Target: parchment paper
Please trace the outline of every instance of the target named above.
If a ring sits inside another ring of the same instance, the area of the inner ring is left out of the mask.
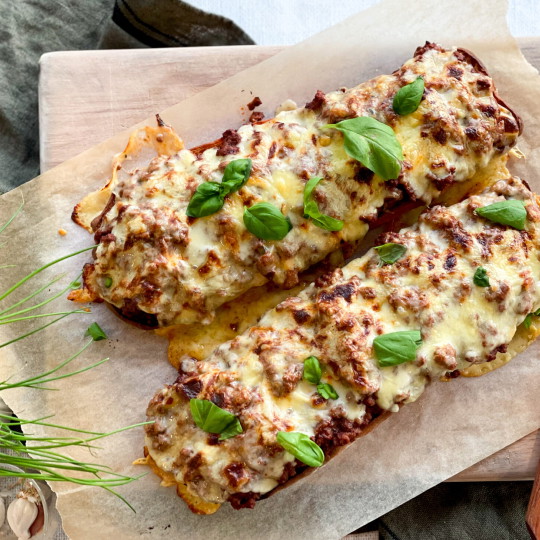
[[[55,485],[66,532],[74,538],[137,538],[141,536],[187,538],[338,538],[540,427],[540,368],[538,364],[539,342],[507,366],[484,377],[434,384],[419,401],[406,407],[309,478],[258,504],[255,510],[235,511],[224,506],[216,515],[202,517],[191,514],[172,488],[164,489],[152,474],[119,490],[137,509],[136,515],[104,491],[68,485]],[[316,89],[331,90],[344,85],[352,86],[379,73],[394,71],[425,39],[472,49],[486,64],[502,95],[524,119],[525,130],[519,146],[529,158],[511,167],[540,192],[540,77],[521,55],[506,26],[506,3],[501,1],[471,0],[457,2],[385,0],[380,4],[162,113],[163,118],[181,133],[189,147],[218,137],[224,129],[238,125],[250,90],[262,98],[268,114],[287,97],[302,103],[311,98]],[[30,418],[55,413],[54,421],[86,429],[109,430],[143,420],[147,402],[162,384],[173,380],[174,374],[165,357],[166,344],[162,339],[122,323],[103,306],[95,306],[92,314],[54,326],[36,337],[1,350],[0,379],[15,373],[35,373],[60,362],[84,342],[83,333],[92,320],[98,320],[111,339],[94,344],[84,358],[78,359],[76,368],[108,355],[111,361],[85,374],[56,383],[59,392],[16,390],[3,396],[15,412]],[[18,269],[0,271],[2,289],[42,263],[92,243],[88,235],[69,222],[72,205],[90,190],[100,187],[108,175],[112,155],[122,149],[128,136],[124,132],[0,198],[0,214],[6,218],[24,196],[26,203],[24,215],[14,223],[1,253],[2,261],[18,263]],[[108,464],[115,469],[133,475],[144,471],[129,464],[142,454],[143,430],[135,430],[103,440],[93,455],[82,449],[71,455]],[[88,255],[82,255],[63,264],[62,269],[75,276]],[[13,328],[0,326],[1,342],[13,334]],[[56,233],[61,226],[69,232],[64,238]]]

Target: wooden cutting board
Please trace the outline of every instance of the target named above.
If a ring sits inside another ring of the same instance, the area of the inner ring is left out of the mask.
[[[40,62],[39,105],[41,171],[45,171],[157,112],[166,108],[280,51],[283,47],[251,46],[224,47],[58,52],[43,55]],[[540,456],[540,430],[520,440],[452,478],[451,481],[519,480],[533,479]],[[521,48],[528,60],[536,67],[540,67],[540,38],[520,39]]]

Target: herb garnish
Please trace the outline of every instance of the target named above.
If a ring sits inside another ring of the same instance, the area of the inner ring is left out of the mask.
[[[86,335],[90,336],[93,340],[94,341],[98,341],[102,340],[107,339],[107,336],[97,322],[93,322],[88,328],[85,334]]]
[[[93,432],[45,422],[46,418],[26,419],[9,414],[0,414],[0,455],[2,463],[11,464],[23,470],[19,471],[0,468],[0,477],[16,477],[51,482],[68,482],[82,486],[97,487],[104,489],[121,499],[131,510],[136,511],[124,497],[113,489],[117,486],[125,485],[136,480],[141,476],[132,477],[114,472],[109,466],[76,460],[62,454],[64,447],[80,447],[93,448],[92,442],[126,430],[152,423],[144,422],[108,432]],[[1,324],[8,324],[23,320],[59,315],[59,317],[40,327],[35,328],[4,343],[0,343],[1,348],[24,339],[75,313],[88,313],[85,309],[56,313],[49,313],[19,317],[52,302],[72,289],[80,287],[80,283],[74,280],[62,290],[26,308],[14,310],[35,297],[61,279],[62,275],[39,286],[26,296],[0,311]],[[48,383],[83,373],[108,361],[108,358],[63,374],[61,370],[80,356],[95,340],[90,339],[79,351],[49,370],[22,380],[14,381],[10,378],[0,382],[0,392],[16,388],[24,388],[40,390],[52,390]],[[94,248],[90,247],[61,257],[29,273],[6,291],[0,294],[0,300],[7,298],[16,290],[48,268],[80,253]],[[45,430],[43,435],[26,434],[17,430],[22,427],[24,432],[30,426],[41,426],[41,428],[53,428],[57,434],[52,436]],[[22,210],[23,202],[7,222],[0,226],[0,234],[8,227]],[[63,431],[58,436],[58,430]]]
[[[315,385],[319,384],[322,374],[322,370],[318,359],[314,356],[310,356],[304,360],[303,379],[308,382]]]
[[[330,231],[340,231],[343,227],[344,224],[341,220],[333,218],[320,212],[317,202],[312,197],[313,191],[317,185],[322,179],[321,177],[312,177],[306,184],[304,191],[304,213],[305,217],[309,217],[317,227]]]
[[[418,348],[422,343],[421,334],[419,330],[412,330],[408,331],[400,331],[384,334],[376,337],[373,342],[374,351],[380,367],[394,366],[403,363],[411,361],[416,358],[416,352]]]
[[[204,431],[209,433],[220,434],[219,441],[224,440],[235,436],[243,432],[240,422],[236,416],[229,412],[217,406],[209,400],[190,398],[190,408],[193,419],[196,425]]]
[[[210,181],[202,183],[198,186],[189,203],[185,214],[190,217],[204,217],[215,213],[223,208],[225,195],[220,183]]]
[[[385,180],[395,179],[399,176],[401,169],[401,163],[403,159],[402,148],[391,127],[370,117],[359,117],[342,121],[336,124],[329,124],[322,127],[337,129],[343,133],[344,139],[344,148],[348,155],[360,162],[369,169]]]
[[[257,237],[264,240],[282,240],[289,232],[293,228],[289,219],[283,215],[277,207],[267,202],[261,202],[244,209],[243,220],[246,227],[249,231]]]
[[[488,287],[490,286],[489,277],[488,277],[486,269],[482,267],[479,267],[475,272],[473,279],[474,284],[480,287]]]
[[[382,264],[393,264],[403,256],[407,252],[407,247],[403,245],[395,243],[387,243],[373,248],[378,252]]]
[[[198,186],[189,203],[186,212],[187,216],[192,217],[204,217],[215,213],[223,207],[226,196],[238,190],[245,185],[251,173],[252,165],[252,159],[239,159],[230,162],[225,168],[223,178],[221,183],[210,181],[202,183]]]
[[[53,278],[30,293],[7,307],[0,310],[0,325],[13,324],[18,322],[51,317],[58,317],[42,326],[29,331],[10,340],[0,344],[0,348],[10,345],[42,330],[68,316],[75,314],[87,314],[88,310],[79,308],[71,311],[67,311],[43,313],[33,315],[29,313],[38,309],[52,302],[74,288],[75,281],[72,281],[67,287],[51,296],[28,307],[14,311],[14,309],[34,298],[42,292],[64,277],[61,274],[59,277]],[[31,272],[16,283],[4,292],[0,292],[0,301],[5,299],[26,283],[48,268],[61,262],[69,258],[94,248],[94,245],[64,256],[50,262]],[[7,223],[0,227],[0,232],[6,229],[20,211],[17,211],[10,219]]]
[[[317,392],[325,399],[338,399],[339,396],[336,391],[331,384],[327,383],[321,383],[317,385]]]
[[[395,94],[392,107],[395,112],[400,115],[407,115],[416,111],[420,104],[423,94],[425,86],[423,77],[418,77],[415,81],[400,88],[398,92]]]
[[[224,171],[224,174],[221,185],[225,187],[228,191],[230,193],[237,191],[245,185],[249,178],[252,168],[252,160],[248,158],[244,158],[231,161],[226,167]]]
[[[312,384],[316,385],[318,393],[325,399],[338,399],[339,396],[331,384],[327,383],[321,383],[322,371],[318,358],[314,356],[310,356],[304,360],[303,377],[304,380]]]
[[[325,456],[321,448],[304,433],[279,431],[277,434],[277,442],[287,451],[303,463],[311,467],[320,467],[324,462]]]
[[[512,227],[518,230],[524,230],[527,214],[524,203],[523,201],[511,199],[495,203],[476,209],[476,214],[477,214],[493,222]]]

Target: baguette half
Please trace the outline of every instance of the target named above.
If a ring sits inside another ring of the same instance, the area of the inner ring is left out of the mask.
[[[71,299],[104,300],[130,318],[160,328],[174,324],[209,323],[221,305],[268,281],[286,289],[297,285],[300,273],[341,247],[359,242],[376,219],[389,208],[411,201],[426,205],[453,185],[467,181],[495,157],[507,153],[514,146],[521,129],[520,120],[499,97],[494,84],[479,61],[471,53],[459,48],[446,49],[430,43],[417,49],[413,58],[392,74],[380,76],[354,88],[328,93],[319,92],[305,107],[280,112],[275,118],[226,131],[221,139],[191,150],[183,149],[181,140],[163,123],[151,134],[148,128],[134,135],[133,152],[147,148],[158,154],[150,163],[132,159],[129,147],[115,162],[113,176],[106,188],[82,201],[72,214],[75,221],[95,233],[94,261],[84,268],[84,290],[72,293]],[[370,117],[391,128],[404,153],[400,171],[387,182],[347,154],[343,134],[327,125],[358,117]],[[222,209],[206,217],[187,217],[187,208],[195,190],[206,182],[222,183],[225,168],[237,159],[251,159],[253,168],[245,186],[225,197]],[[289,218],[292,228],[282,240],[263,240],[248,231],[243,221],[244,209],[261,202],[271,204]],[[341,231],[326,231],[304,215],[303,191],[310,177],[323,177],[313,194],[321,213],[344,222]],[[418,110],[404,116],[395,113],[392,103],[397,91],[421,77],[426,85]]]
[[[497,181],[493,187],[448,208],[437,206],[424,212],[414,226],[384,236],[379,242],[400,244],[407,252],[387,265],[375,249],[312,284],[296,296],[285,300],[264,316],[256,326],[217,348],[205,361],[183,358],[177,380],[157,393],[148,408],[148,417],[155,422],[147,427],[146,447],[157,469],[169,474],[191,494],[208,503],[219,504],[228,500],[235,508],[252,507],[258,501],[306,472],[306,466],[277,442],[277,432],[299,432],[309,436],[323,451],[327,459],[381,422],[388,414],[417,399],[431,380],[447,376],[453,377],[475,365],[502,364],[515,356],[537,338],[540,327],[533,315],[529,329],[523,325],[527,315],[540,308],[540,293],[535,276],[540,275],[540,210],[537,197],[521,180],[511,177]],[[221,442],[216,434],[206,432],[196,425],[190,412],[190,399],[208,400],[238,417],[243,432]],[[385,366],[373,343],[376,338],[412,331],[422,336],[412,357],[404,360],[394,349],[392,354],[400,360]],[[482,208],[508,203],[522,207],[527,216],[522,230],[519,221],[503,224],[478,215]],[[317,387],[303,379],[304,360],[315,355],[324,368],[321,383],[331,384],[338,396],[325,397]],[[483,268],[489,280],[488,285],[474,276]]]

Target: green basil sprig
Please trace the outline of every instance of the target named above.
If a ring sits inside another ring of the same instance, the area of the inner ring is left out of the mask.
[[[528,314],[525,318],[523,322],[524,325],[526,329],[529,329],[532,323],[532,317],[535,316],[537,317],[540,316],[540,309],[539,309],[534,312]]]
[[[209,433],[220,434],[219,441],[224,440],[235,436],[243,432],[240,422],[237,417],[229,412],[224,410],[217,406],[209,400],[199,399],[190,399],[190,408],[193,419],[196,425],[201,429]]]
[[[312,197],[313,190],[322,179],[321,177],[312,177],[306,184],[303,197],[304,203],[304,216],[311,218],[311,219],[317,227],[330,231],[340,231],[344,225],[343,221],[333,218],[320,212],[316,201]]]
[[[317,392],[325,399],[338,399],[339,395],[338,394],[331,384],[327,383],[321,383],[317,385]]]
[[[393,264],[403,256],[407,252],[407,247],[403,245],[395,243],[387,243],[373,248],[378,252],[382,264]]]
[[[422,77],[418,77],[415,81],[402,87],[394,96],[392,107],[395,112],[400,115],[407,115],[416,111],[420,104],[423,94],[425,86],[424,80]]]
[[[252,160],[248,158],[243,159],[239,159],[232,161],[226,166],[221,184],[230,193],[237,191],[245,185],[250,176],[252,168]]]
[[[523,201],[510,199],[475,209],[477,214],[493,222],[512,227],[518,230],[524,230],[527,214]]]
[[[239,159],[230,162],[225,168],[223,178],[221,183],[209,181],[203,183],[198,186],[189,203],[186,212],[187,216],[192,217],[204,217],[215,213],[223,207],[226,196],[240,189],[247,181],[251,173],[252,165],[252,159]]]
[[[303,379],[311,384],[318,385],[320,381],[322,374],[322,369],[319,362],[318,358],[314,356],[310,356],[304,360],[303,375]]]
[[[321,448],[305,434],[297,432],[287,432],[281,431],[277,433],[277,442],[287,451],[303,463],[311,467],[320,467],[324,462],[325,456]]]
[[[225,195],[220,183],[208,181],[203,183],[198,186],[190,201],[186,210],[187,217],[204,217],[216,213],[223,207]]]
[[[486,269],[482,267],[479,267],[475,272],[473,279],[474,284],[480,287],[488,287],[490,286],[489,277],[488,277]]]
[[[86,335],[91,337],[93,341],[98,341],[102,340],[107,339],[107,336],[103,330],[99,325],[97,322],[93,322],[88,328],[85,334]]]
[[[264,240],[282,240],[289,232],[293,228],[289,219],[283,215],[277,207],[267,202],[263,202],[244,209],[243,220],[246,227],[249,231],[257,237]]]
[[[310,356],[304,360],[303,377],[304,380],[312,384],[316,385],[318,393],[325,399],[338,399],[339,395],[330,383],[321,383],[322,369],[318,358],[314,356]]]
[[[374,351],[380,367],[394,366],[403,363],[415,360],[418,347],[422,344],[421,333],[417,330],[399,331],[378,336],[373,340]]]
[[[348,155],[360,162],[369,169],[385,180],[396,179],[400,173],[403,157],[402,148],[394,133],[392,128],[370,117],[358,117],[342,121],[336,124],[329,124],[322,127],[337,129],[343,133],[344,139],[344,148]]]

